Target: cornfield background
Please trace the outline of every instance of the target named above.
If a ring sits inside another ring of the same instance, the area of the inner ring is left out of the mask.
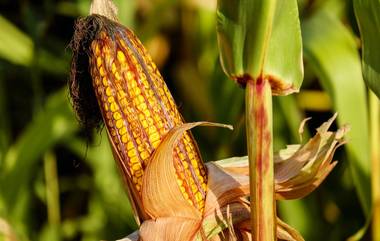
[[[112,240],[121,238],[137,228],[131,213],[131,209],[121,183],[104,130],[82,130],[72,111],[67,90],[71,53],[68,47],[76,18],[88,14],[90,0],[28,0],[12,1],[0,0],[0,241],[4,233],[15,235],[7,240]],[[305,199],[278,203],[279,214],[286,222],[299,230],[306,240],[344,240],[364,226],[366,219],[370,214],[370,166],[367,93],[361,70],[358,30],[353,11],[352,1],[336,0],[299,0],[304,49],[305,79],[300,93],[286,97],[275,97],[274,102],[274,150],[284,148],[287,143],[300,143],[298,128],[304,117],[312,117],[304,136],[314,133],[316,127],[336,112],[340,113],[336,125],[348,123],[352,126],[348,144],[339,150],[335,158],[340,161],[338,165],[320,188]],[[204,120],[232,124],[235,131],[201,128],[193,132],[201,150],[204,160],[215,160],[232,156],[246,155],[244,127],[244,92],[223,74],[219,61],[216,34],[216,0],[116,0],[121,22],[133,30],[140,37],[160,69],[186,121]],[[380,170],[373,170],[372,175],[376,174]],[[368,234],[363,240],[369,240]]]

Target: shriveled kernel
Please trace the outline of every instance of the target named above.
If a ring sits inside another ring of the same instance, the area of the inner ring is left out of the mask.
[[[137,177],[141,177],[142,175],[142,170],[140,169],[139,171],[138,169],[135,173],[136,178]]]

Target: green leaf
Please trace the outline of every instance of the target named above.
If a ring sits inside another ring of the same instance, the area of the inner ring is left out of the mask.
[[[5,59],[15,64],[27,66],[31,63],[33,56],[34,49],[34,45],[30,37],[25,34],[16,27],[16,26],[1,15],[0,16],[0,27],[1,31],[0,38],[0,57]]]
[[[299,18],[298,14],[297,1],[292,0],[286,1],[252,1],[242,0],[233,2],[226,0],[218,0],[217,21],[218,40],[220,51],[222,65],[227,75],[236,80],[240,81],[248,75],[252,78],[256,79],[260,76],[268,77],[271,81],[274,94],[289,94],[298,90],[302,82],[303,75],[302,52],[302,45]]]
[[[371,204],[370,191],[370,167],[368,135],[368,118],[366,98],[366,91],[362,75],[359,56],[354,37],[339,20],[335,15],[331,15],[323,9],[303,22],[302,29],[304,44],[304,50],[305,58],[319,78],[323,86],[332,98],[335,109],[339,114],[338,119],[339,126],[346,123],[350,124],[352,130],[348,135],[349,142],[346,146],[348,151],[349,166],[356,189],[364,211],[368,216]]]
[[[22,202],[17,202],[20,193],[30,188],[30,183],[36,173],[32,170],[36,170],[38,163],[45,151],[61,140],[73,134],[77,129],[77,125],[67,99],[67,93],[64,91],[60,91],[49,97],[45,108],[38,113],[33,121],[26,128],[18,139],[8,150],[5,156],[4,164],[0,178],[0,195],[7,208],[6,212],[11,215],[13,210],[17,209],[17,205]]]
[[[362,62],[363,72],[364,78],[367,84],[376,94],[380,99],[380,50],[379,46],[380,40],[380,0],[353,0],[356,18],[358,23],[362,41]]]

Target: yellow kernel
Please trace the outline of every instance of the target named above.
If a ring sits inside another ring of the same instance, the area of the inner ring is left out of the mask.
[[[160,139],[160,136],[158,132],[155,133],[150,136],[151,141],[153,142]]]
[[[122,141],[123,143],[127,143],[128,141],[128,136],[129,135],[126,134],[122,135]],[[130,157],[132,157],[131,155]]]
[[[150,126],[148,130],[149,131],[149,135],[153,135],[153,134],[157,133],[157,130],[155,126]]]
[[[134,145],[132,141],[129,141],[126,146],[126,149],[129,150],[134,149]]]
[[[104,103],[104,110],[107,111],[109,110],[108,105],[107,103]]]
[[[126,99],[124,97],[126,96],[125,92],[123,90],[119,90],[121,91],[118,91],[118,98],[121,99]]]
[[[127,75],[127,79],[129,80],[133,80],[134,76],[132,71],[129,71],[125,74]]]
[[[187,195],[186,190],[183,186],[180,186],[181,191],[184,195],[186,193]]]
[[[145,116],[150,116],[150,111],[147,109],[146,108],[143,112]]]
[[[129,157],[131,157],[136,156],[136,152],[135,149],[131,149],[133,150],[129,150],[127,153]]]
[[[160,143],[160,140],[156,140],[158,141],[154,141],[152,144],[153,148],[157,148]]]
[[[139,145],[137,149],[138,149],[139,152],[142,152],[145,148],[145,146],[143,145]]]
[[[118,79],[120,82],[121,78],[121,77],[119,73],[117,72],[115,73],[114,74],[114,75],[117,81]]]
[[[185,158],[184,154],[181,152],[179,152],[178,155],[181,160],[184,160]]]
[[[142,123],[143,128],[147,128],[148,127],[148,123],[144,118],[141,123]]]
[[[124,120],[120,119],[116,121],[116,128],[121,129],[119,128],[123,127],[123,121]]]
[[[102,64],[102,61],[100,57],[97,57],[97,61],[96,59],[97,63],[97,65],[99,68]]]
[[[191,163],[194,168],[197,168],[198,167],[198,163],[197,160],[193,159],[192,158]],[[199,172],[199,170],[197,169],[195,170]],[[197,175],[199,175],[198,173]]]
[[[113,96],[109,96],[111,97],[108,97],[107,101],[110,103],[116,102],[115,101],[115,100]]]
[[[117,112],[115,111],[119,110],[119,108],[114,101],[112,104],[111,102],[110,109],[112,112]]]
[[[121,112],[116,111],[115,113],[114,111],[113,118],[116,120],[120,120],[122,117],[120,113]]]
[[[100,83],[100,78],[96,77],[95,78],[95,85],[97,85],[97,87]]]
[[[185,161],[183,162],[181,163],[183,163],[183,167],[186,169],[190,168],[189,167],[189,164]]]
[[[121,127],[123,128],[119,129],[119,134],[121,135],[125,135],[123,134],[127,133],[126,127]]]
[[[140,163],[136,163],[132,165],[132,170],[136,171],[141,169],[141,167]]]
[[[138,191],[140,191],[141,187],[142,186],[136,185],[137,192]]]
[[[198,187],[194,184],[192,184],[191,187],[192,192],[195,193],[198,189]]]
[[[199,202],[203,200],[203,197],[201,193],[200,192],[196,192],[198,193],[195,193],[195,198],[197,202]]]
[[[130,159],[130,164],[131,162],[133,166],[133,163],[139,163],[139,160],[137,156],[132,157]]]
[[[99,45],[94,43],[95,47],[95,54],[98,55],[100,54],[100,49]]]
[[[103,84],[106,88],[108,85],[108,80],[104,77],[103,76],[102,81]]]
[[[140,155],[143,160],[144,158],[144,160],[148,158],[150,155],[147,151],[143,151]]]
[[[109,87],[107,87],[106,90],[106,94],[107,96],[111,96],[112,94],[112,89]]]
[[[99,69],[99,72],[102,77],[103,77],[107,74],[105,74],[105,71],[102,65]]]
[[[144,101],[144,97],[142,95],[138,95],[137,98],[140,103],[143,103]]]
[[[115,73],[117,69],[115,63],[112,63],[111,69],[113,73]]]
[[[185,199],[189,201],[189,196],[184,190],[183,192],[181,187],[181,190]],[[190,204],[193,204],[191,202],[190,200]]]
[[[121,62],[125,62],[126,60],[126,58],[123,52],[119,50],[118,52],[117,50],[117,59]]]

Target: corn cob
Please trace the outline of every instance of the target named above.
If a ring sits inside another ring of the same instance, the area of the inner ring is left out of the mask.
[[[119,157],[119,161],[124,173],[129,180],[131,192],[141,196],[142,178],[150,157],[170,129],[183,123],[182,118],[176,107],[174,100],[157,68],[142,44],[130,30],[117,23],[98,15],[91,15],[87,19],[92,18],[98,27],[89,47],[89,63],[93,87],[112,144]],[[175,147],[173,153],[173,158],[176,169],[177,181],[183,195],[188,202],[199,210],[203,211],[206,192],[206,172],[196,144],[190,133],[186,132]]]

